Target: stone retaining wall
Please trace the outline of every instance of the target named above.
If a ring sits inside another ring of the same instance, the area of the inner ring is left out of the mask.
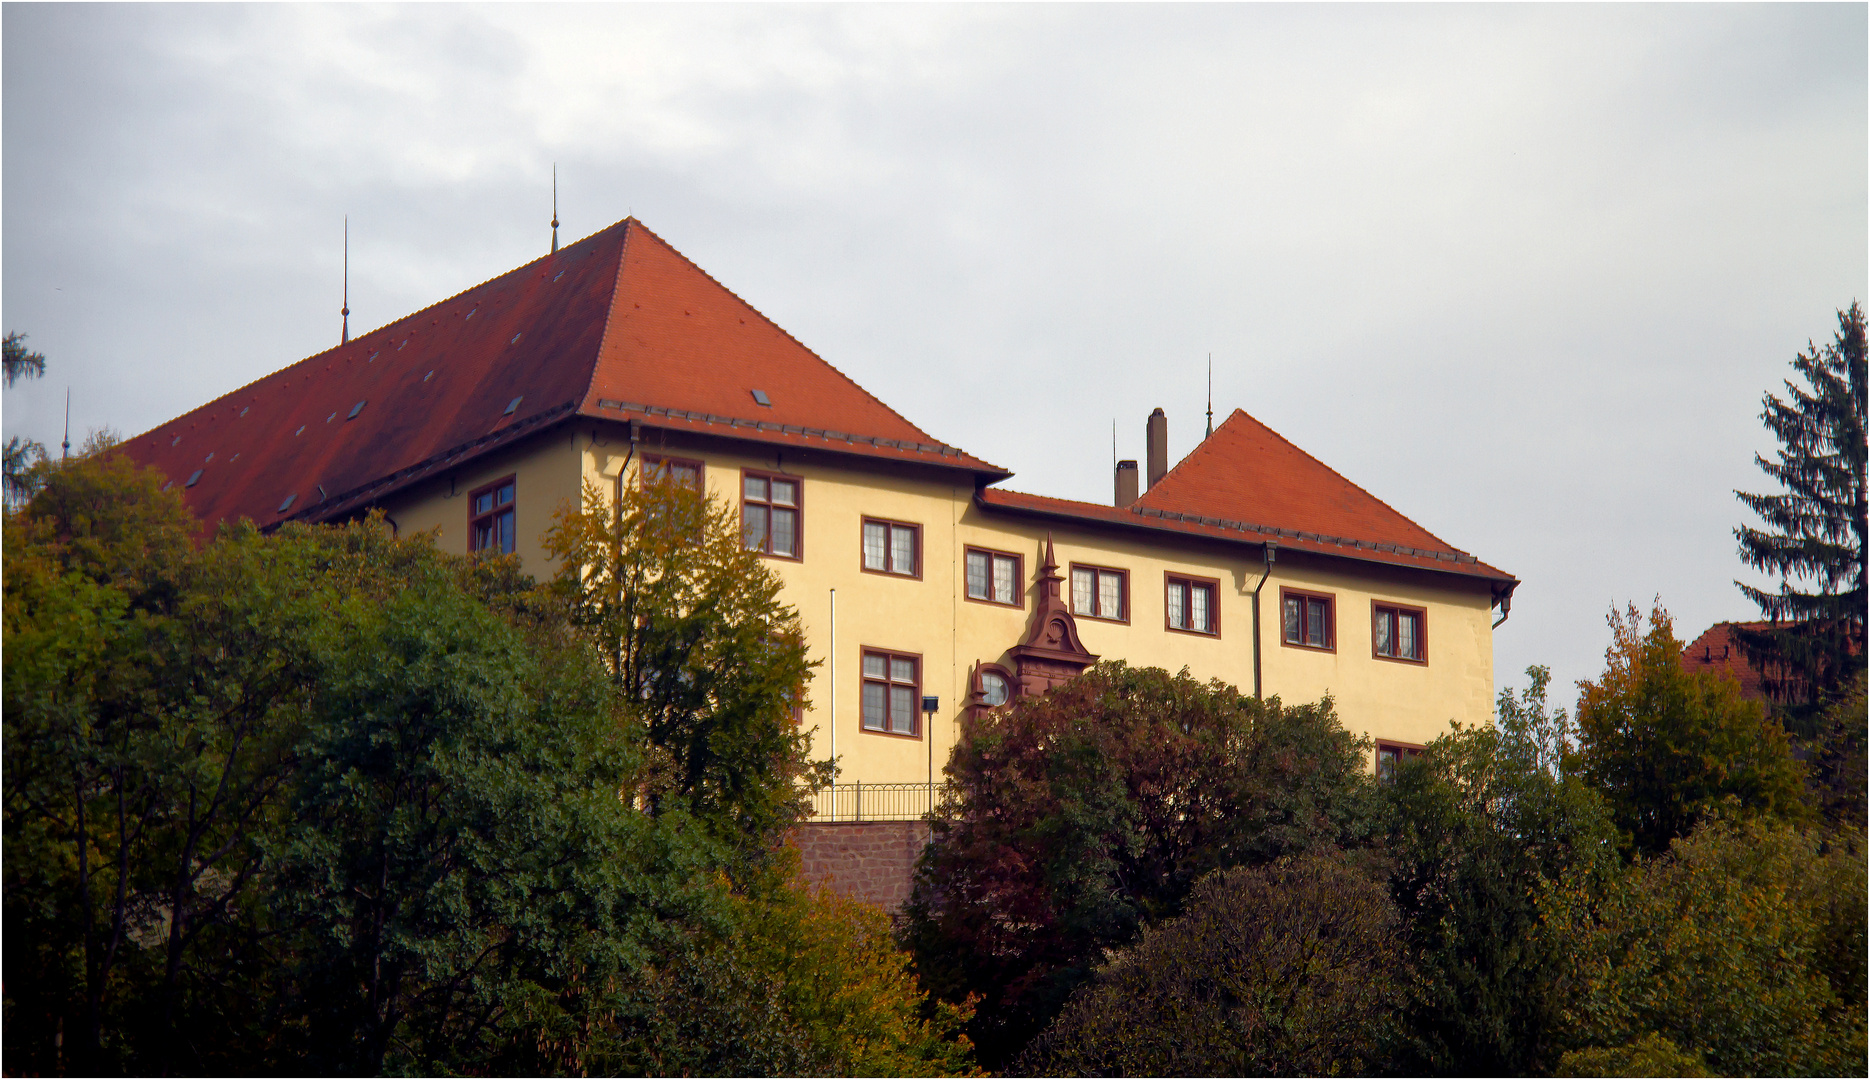
[[[928,824],[922,821],[812,823],[798,826],[791,835],[800,852],[802,876],[808,881],[824,884],[838,893],[878,905],[893,914],[908,897],[915,866],[930,835]]]

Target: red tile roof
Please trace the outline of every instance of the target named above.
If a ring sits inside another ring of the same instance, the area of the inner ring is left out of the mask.
[[[729,291],[632,218],[422,311],[274,373],[123,444],[126,453],[167,473],[206,524],[246,516],[265,526],[291,518],[326,520],[353,512],[395,489],[574,415],[641,421],[649,426],[704,430],[750,439],[961,469],[984,481],[1004,478],[1008,472],[939,442],[890,409]],[[757,403],[753,390],[763,391],[771,405]]]
[[[1484,578],[1496,583],[1496,592],[1511,591],[1517,579],[1444,542],[1238,409],[1131,507],[1123,508],[989,489],[979,493],[983,507],[1186,533],[1255,544],[1271,539],[1285,547]]]
[[[1770,698],[1762,689],[1760,672],[1750,665],[1732,633],[1732,629],[1737,626],[1756,631],[1770,628],[1773,624],[1765,622],[1716,623],[1683,649],[1682,666],[1690,672],[1710,671],[1731,676],[1739,682],[1744,696],[1770,702]]]

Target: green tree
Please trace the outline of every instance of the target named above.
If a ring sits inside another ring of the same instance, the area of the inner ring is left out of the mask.
[[[786,885],[758,897],[737,896],[734,954],[745,967],[768,977],[785,1014],[799,1029],[812,1072],[834,1075],[888,1076],[969,1075],[972,1046],[961,1032],[970,1010],[932,999],[921,989],[910,969],[910,957],[896,945],[889,916],[880,908],[792,878]],[[783,868],[795,873],[795,856]]]
[[[18,332],[7,332],[0,346],[0,352],[3,352],[5,386],[9,388],[20,378],[38,378],[44,375],[46,361],[44,355],[36,351],[29,351],[25,345],[26,335]]]
[[[1098,968],[1094,983],[1080,990],[1057,1020],[1020,1055],[1020,1071],[1024,1074],[1110,1076],[1366,1075],[1378,1063],[1401,998],[1401,958],[1395,944],[1398,914],[1381,882],[1340,853],[1321,851],[1259,867],[1218,871],[1197,883],[1183,915],[1143,932],[1141,939]]]
[[[1837,697],[1865,663],[1866,471],[1866,342],[1864,314],[1856,303],[1840,313],[1834,341],[1821,349],[1813,343],[1791,363],[1807,387],[1786,379],[1786,399],[1767,392],[1761,417],[1781,445],[1775,462],[1755,455],[1760,468],[1784,490],[1780,495],[1735,494],[1764,523],[1765,529],[1742,525],[1734,530],[1743,562],[1780,579],[1777,592],[1735,582],[1773,624],[1762,630],[1739,628],[1736,636],[1752,662],[1762,670],[1765,688],[1789,708],[1788,719],[1795,734],[1810,736],[1812,721],[1828,699]]]
[[[793,720],[814,663],[807,658],[796,611],[779,600],[780,580],[756,553],[746,550],[730,508],[680,483],[622,484],[614,501],[587,482],[581,509],[562,508],[545,544],[560,568],[551,586],[568,606],[571,621],[588,635],[634,721],[641,725],[650,750],[642,796],[653,814],[678,806],[742,854],[740,875],[769,858],[781,834],[805,815],[804,790],[828,779],[830,764],[808,762],[809,739]]]
[[[24,501],[36,488],[34,468],[47,460],[46,447],[36,441],[16,436],[9,438],[4,450],[4,499],[9,508]],[[4,337],[4,385],[10,389],[18,378],[42,378],[45,368],[45,356],[35,351],[28,351],[24,345],[25,335],[9,331]]]
[[[1760,702],[1743,697],[1735,680],[1706,672],[1688,672],[1681,663],[1682,644],[1674,637],[1670,615],[1657,603],[1650,613],[1648,630],[1635,606],[1608,616],[1613,640],[1606,652],[1606,671],[1598,680],[1582,682],[1578,711],[1582,776],[1607,797],[1616,824],[1637,851],[1658,854],[1716,808],[1730,805],[1743,812],[1775,814],[1796,819],[1808,813],[1803,798],[1803,773],[1781,725],[1768,719]]]
[[[1863,1071],[1865,1056],[1865,863],[1861,837],[1841,843],[1818,832],[1767,820],[1739,822],[1713,817],[1656,859],[1642,858],[1610,882],[1565,879],[1540,898],[1552,935],[1567,944],[1556,970],[1566,989],[1565,1021],[1576,1049],[1630,1047],[1659,1039],[1703,1059],[1716,1075],[1841,1075]]]
[[[1401,937],[1409,968],[1406,1001],[1384,1067],[1402,1073],[1519,1075],[1549,1071],[1562,1049],[1559,999],[1550,973],[1557,943],[1542,934],[1535,899],[1544,883],[1571,872],[1591,881],[1615,864],[1615,833],[1602,798],[1577,776],[1570,754],[1571,727],[1563,709],[1547,709],[1548,670],[1534,666],[1523,694],[1503,688],[1494,726],[1456,729],[1398,767],[1384,791],[1378,817],[1383,851],[1391,863],[1390,888],[1404,919]]]
[[[1244,697],[1233,686],[1108,662],[1039,697],[1024,697],[967,723],[947,770],[956,795],[933,818],[933,839],[918,868],[905,929],[923,984],[951,1003],[981,996],[969,1033],[986,1066],[999,1068],[1054,1017],[1107,951],[1130,943],[1142,927],[1178,915],[1195,881],[1215,869],[1254,865],[1343,840],[1364,823],[1369,791],[1368,743],[1342,729],[1329,702],[1295,707]]]

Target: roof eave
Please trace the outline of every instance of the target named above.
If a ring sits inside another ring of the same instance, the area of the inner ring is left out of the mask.
[[[1312,554],[1367,563],[1373,565],[1448,574],[1492,583],[1494,596],[1509,595],[1520,583],[1519,579],[1475,561],[1467,564],[1441,565],[1379,557],[1376,553],[1364,554],[1355,550],[1330,550],[1319,546],[1330,542],[1308,539],[1290,529],[1275,533],[1240,530],[1242,535],[1237,538],[1208,532],[1198,532],[1153,522],[1139,513],[1125,519],[1073,513],[1067,510],[1001,504],[987,501],[978,490],[974,501],[984,511],[1021,514],[1076,523],[1133,529],[1182,537],[1258,546],[1284,539],[1308,545],[1292,549]]]

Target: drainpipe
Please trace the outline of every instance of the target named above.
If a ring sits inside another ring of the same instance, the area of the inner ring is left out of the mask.
[[[830,755],[833,765],[829,820],[836,822],[836,727],[835,716],[836,694],[836,679],[835,672],[837,651],[836,644],[836,590],[832,587],[829,591],[830,614],[828,666],[830,749]]]
[[[1272,565],[1276,558],[1277,540],[1268,540],[1263,545],[1263,558],[1264,572],[1262,578],[1253,591],[1253,651],[1254,697],[1259,700],[1262,696],[1261,625],[1260,592],[1270,575]]]
[[[1510,614],[1511,591],[1510,590],[1500,597],[1499,604],[1502,614],[1500,618],[1492,624],[1492,629],[1496,629],[1504,623],[1508,618]]]

